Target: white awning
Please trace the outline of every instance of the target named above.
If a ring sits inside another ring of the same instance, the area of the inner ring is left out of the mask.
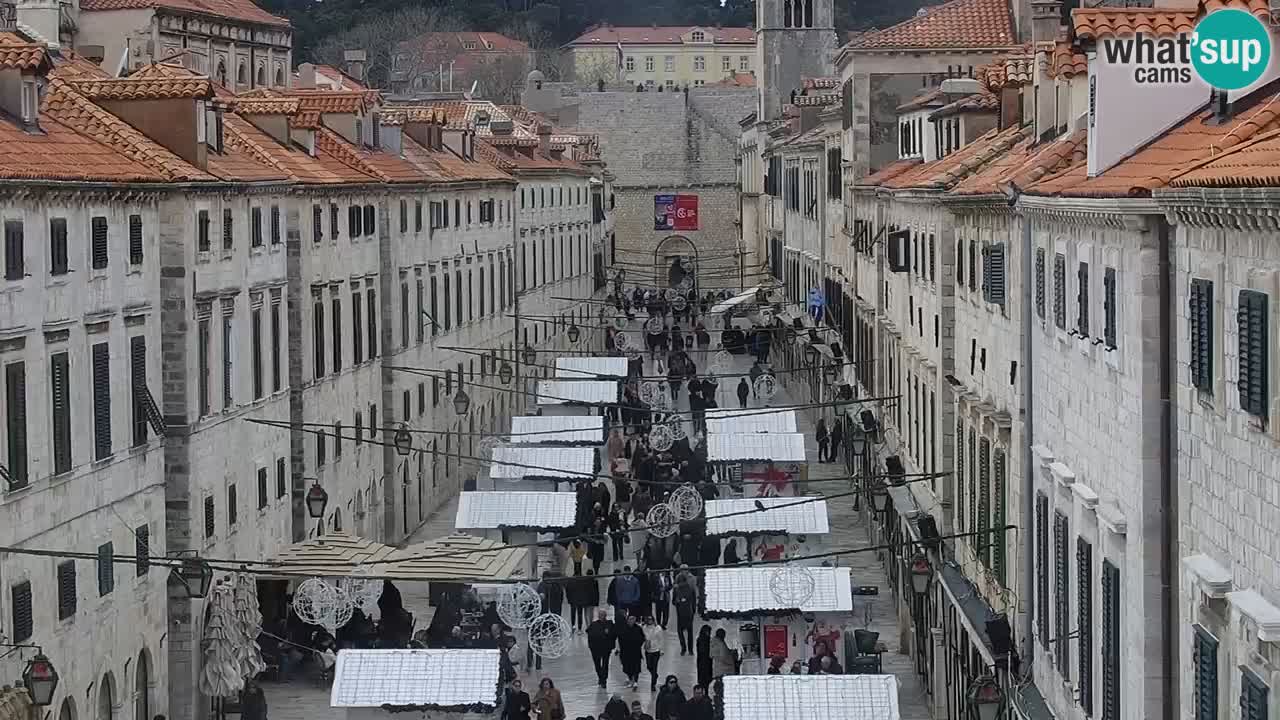
[[[850,569],[846,567],[803,567],[796,570],[810,573],[814,581],[814,590],[810,598],[798,608],[787,606],[774,595],[772,584],[776,573],[785,566],[778,564],[754,567],[708,568],[705,572],[705,604],[707,612],[726,613],[749,613],[757,611],[791,611],[844,613],[851,612],[853,607]]]
[[[478,705],[490,708],[496,707],[499,676],[499,651],[495,649],[419,649],[413,650],[379,649],[375,650],[343,650],[339,651],[333,677],[330,706],[336,708],[379,708],[384,705],[399,706],[430,706],[449,707]]]
[[[603,381],[581,380],[544,380],[537,383],[536,405],[597,405],[617,403],[619,399],[619,383],[614,380]]]
[[[526,478],[577,478],[590,479],[594,472],[595,450],[590,448],[527,446],[513,447],[501,446],[493,450],[493,461],[489,473],[492,478],[506,480],[516,480]]]
[[[804,439],[800,433],[766,433],[752,434],[736,433],[732,434],[718,433],[709,433],[707,437],[708,459],[714,462],[741,462],[745,461],[774,462],[806,462]]]
[[[742,292],[726,300],[719,302],[711,308],[709,314],[713,315],[722,314],[727,311],[754,300],[756,293],[760,286]]]
[[[500,491],[464,492],[460,493],[454,528],[461,530],[511,528],[566,528],[574,525],[576,512],[576,492],[524,492]]]
[[[605,443],[604,427],[604,418],[600,416],[582,416],[572,415],[556,416],[521,416],[513,417],[511,431],[508,441],[514,444],[601,445]]]
[[[900,720],[897,676],[892,675],[728,675],[723,678],[724,701],[724,720]]]
[[[573,357],[561,357],[556,359],[556,377],[563,379],[606,379],[610,378],[623,379],[628,375],[628,359],[624,357],[610,357],[577,356]]]
[[[731,434],[740,433],[744,434],[765,433],[796,433],[798,429],[794,410],[781,410],[770,412],[753,409],[713,409],[706,412],[707,432],[713,434]]]
[[[826,534],[830,532],[827,501],[804,497],[770,497],[766,498],[738,498],[706,501],[705,508],[707,522],[706,531],[708,535],[791,534]],[[757,502],[766,507],[765,511],[748,512],[756,509]]]

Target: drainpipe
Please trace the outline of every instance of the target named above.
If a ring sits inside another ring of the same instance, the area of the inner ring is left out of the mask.
[[[1176,720],[1178,716],[1179,692],[1177,672],[1178,658],[1179,577],[1176,570],[1179,566],[1178,548],[1179,526],[1177,417],[1174,363],[1177,356],[1177,341],[1174,325],[1174,284],[1176,268],[1173,258],[1173,230],[1165,216],[1158,216],[1157,221],[1160,271],[1159,275],[1160,331],[1165,349],[1161,354],[1159,369],[1162,412],[1162,446],[1165,456],[1161,466],[1161,479],[1163,487],[1163,515],[1162,540],[1164,551],[1161,567],[1161,583],[1165,601],[1162,608],[1164,669],[1163,716],[1166,720]]]
[[[1021,217],[1022,251],[1022,292],[1021,323],[1024,335],[1021,344],[1021,385],[1024,426],[1024,439],[1021,446],[1023,470],[1022,501],[1020,525],[1029,541],[1023,543],[1020,558],[1022,580],[1019,587],[1020,594],[1024,599],[1018,636],[1021,640],[1020,652],[1024,667],[1030,667],[1034,660],[1035,645],[1033,631],[1034,577],[1034,553],[1030,550],[1033,546],[1035,499],[1034,486],[1035,461],[1031,449],[1035,442],[1033,378],[1033,344],[1036,334],[1033,330],[1034,276],[1034,258],[1033,223],[1032,216],[1024,213]],[[1013,188],[1009,203],[1016,204],[1019,192]],[[1044,612],[1043,608],[1034,608],[1034,612]]]

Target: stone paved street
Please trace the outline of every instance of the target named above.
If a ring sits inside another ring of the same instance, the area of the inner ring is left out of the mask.
[[[878,585],[882,595],[872,598],[855,597],[855,614],[845,620],[848,631],[864,626],[879,633],[888,650],[883,659],[883,670],[899,677],[902,720],[928,720],[928,697],[908,655],[898,653],[898,624],[884,569],[875,553],[860,553],[838,557],[838,564],[852,568],[853,585]],[[621,669],[615,654],[608,689],[598,688],[584,636],[575,635],[570,653],[558,659],[544,661],[542,669],[531,673],[524,665],[523,643],[513,656],[518,656],[520,675],[531,695],[541,677],[551,677],[561,689],[569,718],[599,714],[611,693],[619,692],[626,701],[640,699],[651,713],[654,695],[643,681],[638,691],[623,690]],[[328,688],[309,683],[295,682],[287,685],[271,684],[266,686],[273,720],[312,720],[343,717],[341,712],[329,708]],[[852,509],[852,498],[841,498],[828,503],[832,533],[825,541],[828,548],[847,548],[867,545],[867,532],[862,519]],[[667,650],[660,664],[660,678],[675,673],[688,694],[695,681],[696,671],[693,655],[680,657],[673,616],[667,635]],[[843,464],[816,464],[817,447],[813,437],[813,422],[807,410],[796,413],[806,440],[810,480],[845,476]],[[456,499],[445,504],[414,533],[410,542],[418,542],[452,533]],[[418,628],[425,628],[431,615],[424,588],[400,587],[406,607],[416,615]],[[720,383],[720,407],[736,407],[735,382],[725,377]],[[810,484],[808,492],[832,494],[849,489],[839,482]],[[805,402],[782,389],[773,405],[782,405]],[[738,356],[736,370],[747,371],[747,360]],[[601,573],[613,572],[614,564],[607,559]],[[687,410],[687,391],[681,394],[681,409]],[[603,599],[605,587],[602,579],[601,595]],[[753,397],[751,407],[758,407]]]

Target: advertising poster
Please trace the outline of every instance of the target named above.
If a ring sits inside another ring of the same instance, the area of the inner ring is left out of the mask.
[[[699,226],[698,213],[698,195],[689,195],[662,194],[654,196],[655,209],[654,214],[655,223],[654,227],[655,231],[687,231],[698,230]]]
[[[787,625],[764,625],[763,657],[781,657],[786,658],[788,654],[788,641],[789,633]]]

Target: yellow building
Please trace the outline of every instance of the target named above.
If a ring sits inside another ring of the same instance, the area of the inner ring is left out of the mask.
[[[579,84],[590,85],[602,80],[611,84],[620,82],[654,88],[661,86],[671,89],[715,83],[732,78],[733,73],[754,72],[756,35],[753,29],[744,27],[655,26],[635,27],[601,26],[587,32],[565,46],[565,67]]]

